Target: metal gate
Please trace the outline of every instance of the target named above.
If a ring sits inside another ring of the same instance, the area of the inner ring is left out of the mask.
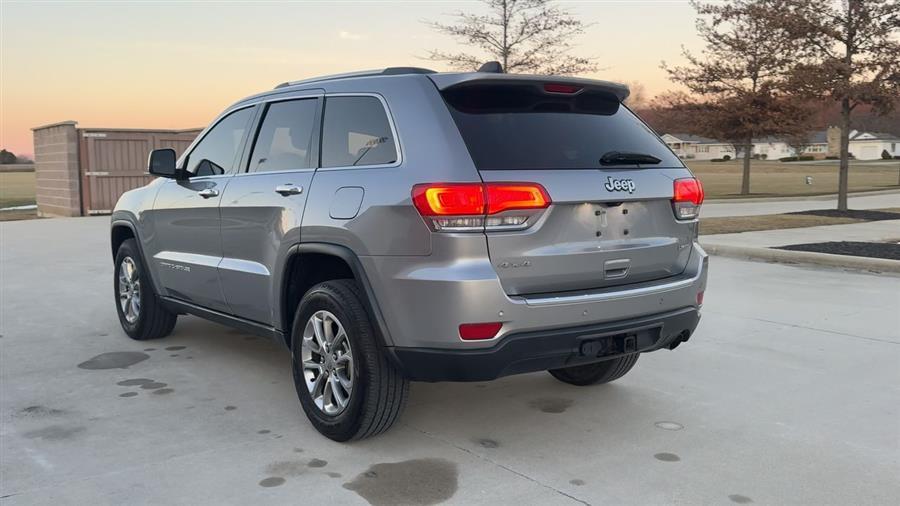
[[[154,149],[173,148],[179,157],[201,130],[173,131],[143,130],[107,130],[79,129],[79,162],[81,172],[82,214],[110,214],[120,196],[127,191],[145,185],[153,179],[145,170],[150,151]]]

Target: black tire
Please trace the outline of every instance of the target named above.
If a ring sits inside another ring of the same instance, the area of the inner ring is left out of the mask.
[[[342,279],[320,283],[311,288],[304,296],[298,306],[292,327],[292,365],[295,387],[303,410],[315,428],[326,437],[339,442],[370,437],[382,433],[392,426],[404,408],[408,397],[409,382],[388,360],[383,351],[379,348],[376,336],[363,303],[360,289],[354,281]],[[352,370],[354,381],[347,405],[342,411],[333,416],[326,413],[316,405],[307,385],[302,366],[302,343],[304,330],[311,317],[319,311],[328,311],[338,319],[346,332],[353,357]]]
[[[127,335],[133,339],[141,341],[161,338],[170,334],[174,328],[177,319],[177,315],[167,310],[155,291],[134,239],[128,239],[123,242],[116,253],[113,284],[115,304],[120,323]],[[140,309],[137,314],[136,320],[131,322],[127,319],[120,302],[120,271],[126,258],[130,258],[136,269],[141,290],[140,297]]]
[[[613,381],[623,376],[630,371],[637,361],[640,353],[635,353],[625,356],[590,364],[550,370],[547,372],[560,381],[574,385],[583,386],[606,383]]]

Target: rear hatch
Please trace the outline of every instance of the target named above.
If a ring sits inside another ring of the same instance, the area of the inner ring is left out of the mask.
[[[516,295],[595,289],[667,278],[681,273],[686,267],[696,229],[696,220],[678,220],[672,210],[673,180],[692,176],[655,133],[619,102],[627,93],[623,88],[596,81],[505,76],[465,79],[438,76],[432,76],[446,102],[472,158],[484,182],[534,182],[544,187],[553,204],[529,220],[527,228],[516,230],[485,230],[490,258],[507,294]]]

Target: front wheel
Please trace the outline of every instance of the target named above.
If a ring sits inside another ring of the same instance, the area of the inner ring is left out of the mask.
[[[353,280],[334,280],[317,284],[305,294],[297,308],[292,329],[292,364],[295,387],[305,414],[316,429],[330,439],[341,442],[373,436],[385,431],[395,422],[405,405],[408,394],[408,381],[391,364],[378,347],[375,334],[364,306],[358,285]]]
[[[590,364],[550,370],[547,372],[560,381],[579,386],[607,383],[622,377],[631,370],[639,356],[638,352],[625,356]]]
[[[117,252],[115,260],[114,283],[114,293],[119,320],[123,329],[130,338],[137,340],[148,340],[164,337],[171,333],[175,325],[177,316],[166,309],[153,289],[148,273],[143,264],[135,239],[128,239],[122,243]]]

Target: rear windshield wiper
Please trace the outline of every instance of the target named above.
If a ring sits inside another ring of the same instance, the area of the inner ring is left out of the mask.
[[[645,164],[657,164],[661,162],[661,159],[648,154],[629,152],[609,151],[600,158],[601,165],[627,165],[632,164],[636,165]]]

